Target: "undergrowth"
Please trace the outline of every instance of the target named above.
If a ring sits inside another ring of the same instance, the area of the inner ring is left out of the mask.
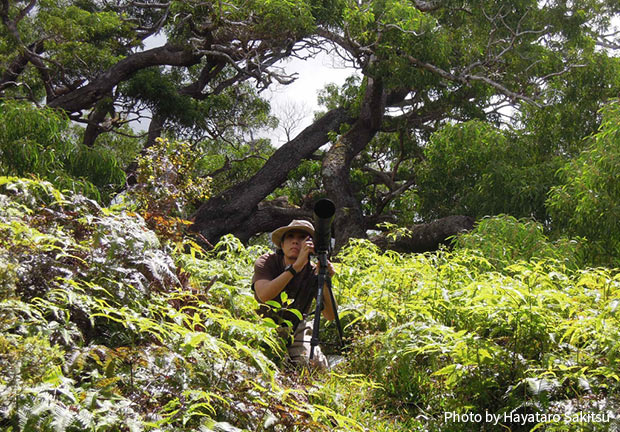
[[[306,391],[279,370],[283,348],[273,329],[255,313],[257,305],[249,291],[250,265],[262,249],[246,250],[236,239],[227,238],[208,256],[189,240],[176,243],[161,241],[139,215],[119,209],[100,208],[95,202],[78,195],[65,195],[45,182],[4,177],[0,181],[0,294],[0,429],[8,431],[90,431],[267,430],[327,430],[327,424],[336,426],[348,419],[310,404]]]
[[[400,422],[380,427],[372,430],[443,430],[447,431],[490,430],[612,430],[618,426],[620,378],[618,374],[620,363],[618,308],[620,304],[620,272],[616,269],[599,268],[579,269],[576,265],[580,242],[550,242],[530,223],[515,224],[513,218],[499,217],[464,236],[454,250],[428,254],[402,255],[389,251],[384,253],[365,240],[354,241],[339,256],[341,262],[336,285],[341,304],[340,314],[350,342],[346,373],[370,377],[374,383],[367,406]],[[502,248],[499,226],[511,234],[513,249]],[[482,414],[482,421],[469,420],[455,421],[455,415]],[[485,422],[485,415],[493,415],[501,419],[497,424]],[[528,421],[523,415],[537,413],[542,421]],[[573,421],[580,413],[591,417],[582,423]],[[522,241],[520,248],[518,238],[534,235],[538,240]]]
[[[610,430],[618,427],[620,346],[619,338],[620,272],[609,268],[580,268],[579,242],[550,242],[536,225],[503,217],[489,220],[460,240],[452,251],[409,255],[381,251],[368,241],[354,240],[336,257],[334,287],[346,340],[345,361],[328,373],[289,369],[273,324],[256,315],[257,304],[249,288],[253,263],[266,247],[244,247],[235,237],[226,237],[207,253],[186,237],[156,235],[139,215],[122,208],[105,208],[79,195],[62,193],[44,181],[0,178],[0,429],[10,431],[204,431],[216,430],[335,431]],[[502,415],[561,414],[561,420],[509,422]],[[500,422],[455,421],[448,413],[464,415],[475,413],[501,416]],[[323,323],[320,336],[328,349],[337,337],[333,323]],[[579,413],[599,414],[599,421],[566,422]]]

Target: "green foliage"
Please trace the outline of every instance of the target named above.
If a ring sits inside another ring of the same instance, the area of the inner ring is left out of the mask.
[[[213,194],[248,180],[274,152],[267,141],[254,139],[263,127],[273,127],[274,119],[259,92],[271,83],[288,81],[279,61],[325,50],[330,43],[359,70],[362,78],[351,78],[340,88],[330,84],[319,98],[327,108],[345,107],[357,116],[366,89],[378,85],[389,100],[383,123],[363,139],[384,130],[353,159],[352,186],[364,214],[380,220],[397,217],[409,224],[413,218],[429,219],[457,212],[477,217],[503,213],[549,222],[544,202],[549,188],[557,183],[555,172],[580,149],[580,137],[596,129],[599,119],[595,110],[618,89],[618,59],[597,48],[597,39],[619,10],[614,1],[542,2],[532,0],[439,2],[431,8],[405,0],[350,1],[346,0],[235,0],[214,3],[196,0],[161,2],[112,2],[89,0],[43,0],[36,2],[6,2],[0,32],[0,89],[3,100],[12,98],[64,107],[72,117],[106,134],[148,108],[170,137],[189,140],[210,157],[199,161],[198,177],[214,172]],[[87,150],[63,138],[64,152],[51,152],[51,143],[30,139],[5,145],[2,174],[23,176],[35,172],[59,187],[108,196],[111,189],[123,181],[117,160],[127,167],[128,159],[118,157],[122,150],[109,151],[119,143],[100,137],[106,143]],[[321,184],[316,174],[321,161],[314,161],[293,172],[285,193],[297,204]],[[515,112],[518,134],[494,129],[483,121],[500,123],[504,112]],[[144,39],[164,33],[169,46],[141,53]],[[421,150],[427,143],[430,132],[451,125],[439,132],[428,146],[427,162],[420,168]],[[523,106],[520,98],[538,98],[544,109]],[[352,126],[348,125],[328,134],[332,140]],[[462,127],[453,124],[476,119]],[[411,190],[418,181],[418,195]],[[13,166],[30,166],[27,171]]]
[[[342,415],[310,405],[305,389],[295,387],[277,367],[284,349],[272,326],[256,315],[257,304],[249,288],[252,264],[265,248],[246,249],[238,240],[227,236],[209,255],[188,239],[173,248],[164,246],[139,216],[118,209],[104,208],[83,196],[61,193],[47,182],[1,177],[0,182],[0,279],[0,427],[4,430],[70,431],[75,430],[188,431],[238,427],[248,430],[266,430],[271,423],[276,430],[325,430],[324,424],[344,422]]]
[[[250,2],[251,7],[255,7],[259,17],[259,29],[266,33],[284,34],[290,32],[299,32],[302,34],[311,30],[313,22],[313,17],[311,11],[311,6],[306,0],[263,0],[261,1]]]
[[[83,196],[59,192],[49,182],[3,177],[0,183],[0,427],[6,430],[182,431],[227,429],[291,431],[409,431],[413,430],[464,431],[479,425],[446,421],[445,412],[533,413],[615,413],[620,403],[618,308],[620,304],[620,274],[616,268],[578,269],[580,243],[547,240],[540,225],[506,216],[482,220],[474,231],[457,239],[454,250],[414,256],[382,251],[365,240],[352,241],[337,257],[334,287],[348,346],[345,362],[328,374],[285,370],[284,343],[277,335],[274,323],[255,314],[258,305],[250,289],[252,263],[267,249],[263,246],[244,247],[235,237],[227,236],[207,253],[190,239],[178,238],[176,243],[162,242],[141,217],[120,208],[104,208]],[[322,321],[321,338],[328,349],[336,334],[333,324]],[[529,423],[525,425],[504,424],[514,430],[578,426]],[[590,430],[608,430],[610,423],[589,423]]]
[[[170,13],[180,16],[191,16],[193,22],[170,23],[167,27],[169,38],[175,41],[185,41],[184,37],[191,37],[194,23],[207,22],[215,22],[220,23],[225,20],[229,22],[240,22],[247,21],[250,25],[243,26],[244,36],[253,39],[261,38],[277,40],[284,35],[293,38],[301,37],[307,34],[313,29],[315,22],[313,11],[319,14],[323,12],[321,8],[317,9],[318,3],[304,0],[270,0],[266,1],[244,0],[235,0],[234,2],[217,4],[212,6],[196,0],[171,2]],[[328,17],[333,14],[328,12],[329,8],[324,11]]]
[[[535,221],[527,220],[519,221],[510,215],[500,215],[495,217],[485,218],[477,222],[475,229],[456,238],[454,244],[457,249],[467,249],[480,253],[498,270],[502,270],[504,266],[520,261],[555,259],[567,267],[573,269],[581,268],[585,264],[583,255],[586,244],[582,239],[569,241],[563,238],[553,242],[545,235],[543,226]]]
[[[258,139],[248,144],[243,144],[232,146],[224,147],[220,141],[208,141],[201,143],[201,150],[204,154],[202,161],[202,170],[209,173],[213,173],[213,196],[226,190],[226,189],[249,179],[263,166],[265,162],[273,153],[275,149],[267,139]]]
[[[318,92],[317,98],[319,105],[323,106],[329,110],[338,108],[339,107],[343,107],[353,110],[351,111],[359,110],[360,96],[360,78],[354,75],[347,78],[344,84],[340,87],[332,83],[328,84]]]
[[[48,108],[38,108],[28,103],[7,100],[0,103],[0,174],[20,176],[35,175],[50,181],[59,188],[82,192],[93,198],[107,199],[112,190],[124,182],[125,176],[114,154],[104,147],[98,146],[91,148],[75,143],[69,132],[69,119],[59,111]]]
[[[179,92],[177,87],[188,79],[188,75],[175,70],[169,71],[163,68],[148,68],[138,72],[122,86],[124,92],[128,97],[147,104],[152,111],[162,118],[166,119],[169,130],[179,138],[184,136],[196,139],[211,135],[212,139],[221,139],[220,145],[234,143],[241,140],[243,135],[258,129],[275,127],[275,119],[269,115],[269,103],[260,97],[252,86],[245,84],[225,88],[220,92],[198,100]],[[217,82],[212,83],[213,87],[233,77],[235,72],[232,68],[226,70]],[[198,65],[187,72],[192,79],[198,79],[201,69]]]
[[[207,177],[200,177],[199,169],[201,156],[196,152],[188,142],[173,141],[163,138],[157,138],[155,144],[147,149],[144,155],[138,158],[138,167],[136,172],[137,184],[130,190],[130,197],[138,202],[138,208],[146,214],[164,215],[168,217],[183,217],[193,210],[191,205],[196,202],[207,199],[210,193],[210,185],[211,179]]]
[[[546,219],[545,201],[548,190],[555,182],[554,173],[561,165],[560,159],[539,157],[540,149],[487,124],[479,121],[471,121],[463,124],[446,126],[432,136],[428,145],[424,150],[425,161],[419,166],[418,183],[418,192],[420,200],[419,212],[427,220],[455,214],[465,214],[477,219],[484,216],[505,213],[518,217],[534,217],[541,221]]]
[[[95,142],[94,148],[102,150],[108,153],[116,159],[121,169],[126,170],[137,158],[144,143],[142,141],[132,138],[134,131],[130,126],[126,125],[118,128],[118,134],[102,134],[98,136]],[[83,140],[84,128],[78,126],[73,127],[73,140]]]
[[[444,412],[489,413],[530,412],[563,414],[575,411],[606,413],[617,411],[620,382],[617,373],[617,308],[620,297],[620,274],[614,269],[577,270],[566,266],[574,259],[572,245],[563,249],[545,239],[539,226],[530,222],[518,222],[511,218],[497,218],[488,220],[460,242],[461,247],[451,252],[442,251],[435,254],[405,256],[392,252],[381,253],[376,247],[365,241],[352,242],[341,253],[336,282],[341,318],[352,344],[344,372],[365,376],[374,385],[362,392],[351,383],[328,405],[343,406],[343,398],[355,398],[364,408],[351,409],[361,421],[370,412],[378,413],[373,418],[383,420],[386,412],[392,413],[392,419],[417,418],[419,423],[405,427],[403,421],[387,426],[380,420],[378,430],[475,430],[480,424],[445,421]],[[591,430],[608,430],[610,423],[589,423]],[[523,426],[504,424],[514,430],[531,430],[535,422]],[[503,253],[510,236],[516,236],[516,246]],[[491,245],[496,235],[498,245]]]
[[[600,108],[612,98],[616,97],[620,90],[620,59],[607,56],[604,52],[592,54],[586,65],[554,78],[550,83],[551,93],[546,106],[540,108],[526,107],[519,120],[526,132],[519,139],[534,141],[542,154],[553,154],[567,158],[575,158],[584,148],[584,138],[593,134],[598,130],[601,121]]]
[[[286,183],[284,187],[276,189],[271,195],[275,198],[284,196],[288,196],[288,202],[300,206],[304,204],[304,200],[308,201],[312,199],[319,199],[315,192],[322,189],[321,166],[320,162],[312,160],[302,161],[302,162],[290,172]]]
[[[120,59],[120,55],[128,50],[125,43],[132,40],[131,24],[122,18],[122,16],[112,11],[89,11],[81,7],[63,2],[45,0],[40,2],[40,9],[33,23],[39,32],[38,36],[46,35],[49,39],[46,43],[46,48],[55,59],[67,69],[73,69],[75,74],[81,71],[89,76],[96,76],[98,71],[109,67]]]
[[[562,184],[554,188],[549,195],[548,205],[553,218],[554,226],[571,234],[585,237],[592,242],[591,257],[593,262],[617,264],[620,257],[620,183],[618,177],[618,168],[620,164],[620,104],[614,101],[603,109],[603,121],[598,132],[591,137],[589,147],[561,170]]]

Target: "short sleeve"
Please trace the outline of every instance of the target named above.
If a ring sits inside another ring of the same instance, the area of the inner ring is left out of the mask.
[[[278,275],[274,275],[274,271],[273,264],[272,260],[269,260],[270,254],[266,254],[261,256],[255,261],[254,268],[254,274],[252,278],[252,287],[257,280],[272,280]]]

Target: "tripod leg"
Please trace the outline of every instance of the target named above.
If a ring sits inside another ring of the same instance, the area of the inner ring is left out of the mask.
[[[310,359],[313,359],[314,355],[314,351],[315,347],[319,344],[319,330],[321,313],[323,297],[323,286],[325,282],[326,274],[326,266],[321,266],[318,277],[318,282],[315,314],[313,326],[313,331],[311,340],[311,344]]]
[[[337,307],[332,288],[331,278],[327,277],[327,285],[331,300],[332,306],[334,313],[335,317],[335,321],[337,328],[339,338],[339,342],[341,349],[343,346],[343,331],[340,322]]]

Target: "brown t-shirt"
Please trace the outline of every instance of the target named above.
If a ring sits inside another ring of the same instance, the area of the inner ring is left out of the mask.
[[[283,291],[287,294],[289,299],[294,299],[293,303],[288,307],[299,310],[304,316],[309,312],[313,299],[316,297],[318,280],[314,272],[314,266],[309,263],[300,270],[285,287]],[[254,274],[252,280],[252,288],[254,291],[254,283],[258,280],[273,280],[285,271],[284,256],[273,253],[268,253],[259,257],[256,261],[254,267]],[[294,314],[285,312],[279,316],[290,321],[295,325],[298,321]],[[269,316],[273,315],[265,308],[261,308],[261,315]],[[280,303],[280,295],[272,300],[274,300]]]

